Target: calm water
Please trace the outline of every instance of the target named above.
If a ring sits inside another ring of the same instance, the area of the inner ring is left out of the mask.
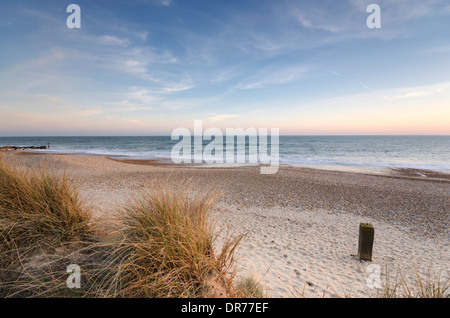
[[[317,166],[324,165],[358,167],[403,167],[442,170],[450,170],[450,136],[280,136],[280,143],[279,147],[281,163]],[[170,158],[171,149],[179,141],[172,141],[170,136],[154,136],[150,137],[0,137],[0,145],[29,146],[41,146],[51,142],[51,152],[58,153],[75,153],[97,155],[106,155],[114,157],[147,158]]]

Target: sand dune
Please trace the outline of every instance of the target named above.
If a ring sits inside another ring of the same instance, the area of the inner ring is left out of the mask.
[[[94,207],[106,225],[116,207],[124,203],[138,190],[150,187],[158,180],[166,180],[172,186],[176,187],[188,183],[198,190],[220,191],[222,195],[214,212],[218,229],[227,229],[232,235],[246,234],[239,250],[238,275],[243,276],[252,275],[262,283],[272,297],[367,297],[375,294],[377,290],[367,286],[368,265],[378,264],[383,274],[387,271],[393,275],[400,269],[405,273],[418,273],[424,276],[438,272],[443,276],[449,275],[450,264],[449,241],[450,184],[444,177],[437,180],[416,178],[396,174],[388,175],[282,167],[277,175],[261,176],[257,168],[246,167],[235,169],[198,168],[155,164],[151,162],[136,164],[113,161],[105,157],[57,155],[14,155],[14,161],[30,167],[45,163],[47,167],[65,171],[73,177],[82,190],[83,198]],[[373,262],[361,262],[356,258],[358,241],[358,227],[360,222],[372,223],[375,228],[375,236]]]

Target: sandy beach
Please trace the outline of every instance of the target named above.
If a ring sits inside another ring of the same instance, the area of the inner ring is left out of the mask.
[[[65,172],[72,178],[81,191],[82,198],[91,205],[106,227],[116,209],[126,202],[140,190],[151,187],[158,181],[166,182],[173,187],[192,186],[193,190],[220,192],[221,196],[213,213],[218,230],[222,230],[218,241],[226,230],[231,235],[246,234],[239,248],[238,276],[252,276],[262,283],[271,297],[370,297],[378,291],[366,285],[369,274],[366,268],[372,264],[379,265],[382,271],[393,274],[400,269],[405,273],[417,273],[424,275],[440,271],[442,276],[449,275],[450,265],[449,241],[450,183],[449,175],[426,171],[404,170],[387,170],[383,173],[338,171],[300,167],[281,166],[276,175],[261,175],[258,167],[220,168],[167,165],[152,161],[114,160],[102,156],[56,155],[13,153],[7,157],[17,163],[30,168],[45,164],[47,168]],[[361,222],[373,224],[375,231],[373,262],[361,262],[356,258],[358,242],[358,227]]]

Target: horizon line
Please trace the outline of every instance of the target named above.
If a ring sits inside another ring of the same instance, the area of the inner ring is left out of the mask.
[[[450,134],[279,134],[279,136],[288,137],[318,137],[349,136],[349,137],[354,136],[400,136],[437,136],[435,137],[443,136],[441,137],[449,136],[450,138]],[[171,137],[171,135],[166,135],[160,134],[162,135],[38,135],[34,136],[26,135],[20,136],[22,135],[8,136],[0,136],[0,138],[43,138],[66,137]],[[193,136],[204,136],[202,135],[190,135]],[[270,136],[270,134],[267,135]]]

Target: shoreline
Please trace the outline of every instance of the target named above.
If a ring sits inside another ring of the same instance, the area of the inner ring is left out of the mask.
[[[218,231],[218,243],[224,234],[237,235],[246,234],[238,251],[239,259],[237,268],[239,276],[253,276],[264,285],[273,297],[295,297],[295,293],[304,290],[304,297],[343,297],[350,294],[359,297],[369,297],[375,290],[366,287],[367,272],[366,267],[371,264],[377,264],[383,269],[387,267],[393,272],[399,268],[417,269],[419,273],[426,275],[427,271],[439,265],[446,269],[450,263],[449,243],[450,235],[448,226],[450,206],[450,186],[447,180],[424,180],[417,177],[382,175],[281,166],[276,175],[260,175],[258,167],[244,167],[232,169],[187,167],[148,162],[144,165],[96,156],[46,155],[11,154],[8,158],[20,166],[36,168],[44,164],[49,169],[69,175],[80,192],[81,198],[92,207],[104,227],[113,220],[115,211],[135,195],[159,182],[164,182],[170,187],[188,187],[194,191],[221,193],[213,214]],[[372,223],[375,228],[375,237],[373,262],[360,262],[354,256],[357,252],[359,223]]]
[[[402,167],[376,166],[328,165],[310,164],[310,165],[291,163],[280,163],[278,167],[320,170],[342,172],[358,173],[363,174],[399,178],[405,178],[428,181],[439,181],[450,182],[450,169],[443,170],[425,169]],[[78,153],[64,153],[18,150],[9,150],[5,153],[14,153],[20,155],[56,155],[96,157],[104,157],[110,160],[128,164],[151,166],[184,167],[192,167],[206,169],[230,169],[252,167],[261,167],[261,164],[193,164],[176,164],[172,162],[170,158],[139,158],[123,156],[116,156],[100,154]]]
[[[69,171],[74,178],[93,183],[91,187],[100,182],[93,176],[100,176],[106,180],[117,182],[128,191],[138,191],[158,179],[176,185],[178,180],[194,184],[193,190],[204,187],[217,190],[223,194],[221,201],[241,207],[255,206],[264,207],[286,207],[300,209],[319,209],[337,212],[347,211],[362,216],[366,216],[401,225],[405,225],[412,231],[427,236],[438,233],[449,239],[448,219],[450,208],[450,181],[447,174],[431,174],[427,177],[422,176],[423,171],[410,170],[390,171],[386,174],[321,169],[280,165],[279,171],[272,175],[261,175],[258,166],[229,167],[225,168],[189,165],[184,165],[162,163],[158,160],[115,159],[103,156],[94,156],[39,154],[11,153],[13,157],[20,158],[30,166],[45,164],[49,169],[53,166],[60,170]],[[425,218],[430,224],[424,224]]]

